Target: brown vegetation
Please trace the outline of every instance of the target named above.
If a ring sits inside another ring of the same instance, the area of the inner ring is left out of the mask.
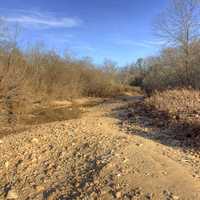
[[[128,78],[128,82],[134,85],[138,85],[142,86],[145,91],[149,94],[157,90],[162,91],[171,88],[189,88],[200,89],[200,85],[199,81],[200,77],[200,54],[199,56],[200,48],[200,39],[199,35],[200,25],[199,27],[200,14],[199,16],[200,5],[199,1],[193,0],[172,0],[170,7],[160,14],[156,21],[154,28],[156,36],[158,36],[161,40],[165,46],[157,56],[150,57],[145,59],[140,59],[135,63],[131,65],[127,66],[126,73],[124,73],[124,77]]]
[[[162,92],[157,92],[152,95],[148,98],[146,98],[144,102],[140,102],[135,105],[134,106],[138,113],[143,114],[151,118],[153,124],[159,127],[164,127],[168,129],[172,129],[174,133],[177,133],[173,136],[182,139],[189,138],[196,139],[200,137],[199,132],[200,134],[200,103],[199,101],[200,97],[200,93],[199,91],[184,89],[176,89],[174,90],[169,90]]]
[[[108,66],[100,68],[96,67],[89,59],[79,59],[59,56],[56,52],[44,50],[39,50],[39,47],[35,47],[24,53],[14,44],[5,42],[2,45],[0,49],[0,91],[1,113],[1,122],[5,123],[6,121],[11,127],[11,124],[16,122],[20,116],[32,110],[35,103],[47,103],[52,100],[72,100],[78,97],[107,97],[119,94],[122,90],[122,85],[118,80],[118,73],[116,67],[112,66],[112,71],[109,71],[111,66]]]
[[[140,86],[148,97],[145,100],[129,106],[134,108],[138,115],[142,115],[148,118],[152,124],[168,130],[181,140],[185,140],[189,138],[195,139],[196,143],[200,141],[200,69],[200,33],[200,28],[199,24],[200,18],[199,12],[200,8],[200,2],[195,0],[172,0],[169,8],[159,15],[154,26],[156,35],[165,43],[165,47],[160,52],[157,56],[154,56],[143,59],[138,59],[137,62],[125,67],[122,72],[123,81],[131,85]]]
[[[174,90],[168,90],[164,92],[157,92],[145,101],[149,104],[152,105],[156,106],[154,107],[159,110],[168,112],[169,114],[176,115],[177,118],[186,118],[190,116],[193,117],[197,117],[197,119],[200,115],[200,93],[199,91],[183,89],[178,89]]]

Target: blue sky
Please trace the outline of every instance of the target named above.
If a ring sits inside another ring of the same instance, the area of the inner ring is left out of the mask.
[[[96,64],[103,62],[104,58],[109,58],[117,62],[121,65],[132,62],[138,58],[153,55],[157,53],[161,45],[159,40],[153,36],[152,25],[154,18],[158,14],[165,8],[168,2],[167,0],[81,0],[9,0],[1,1],[0,9],[1,17],[6,20],[8,24],[12,26],[17,23],[21,28],[20,44],[24,46],[38,42],[42,42],[50,48],[53,48],[61,54],[67,50],[80,57],[90,56]]]

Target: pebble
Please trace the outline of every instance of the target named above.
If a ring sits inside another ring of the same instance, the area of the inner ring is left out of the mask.
[[[6,199],[9,200],[18,199],[18,196],[15,190],[13,189],[14,190],[11,189],[8,193]]]
[[[174,200],[179,200],[180,199],[179,196],[176,196],[174,195],[172,196]]]
[[[152,200],[154,195],[152,194],[154,193],[147,193],[145,196],[146,199],[148,200]]]
[[[167,175],[168,173],[165,171],[162,172],[163,175]]]
[[[39,143],[39,140],[36,138],[34,138],[30,141],[32,141],[32,143]]]
[[[44,191],[46,189],[42,186],[36,186],[36,191],[39,193]]]
[[[77,184],[77,190],[75,187],[75,192],[80,190],[80,193],[86,192],[90,193],[94,188],[92,199],[95,199],[99,194],[105,196],[105,199],[109,199],[109,197],[114,197],[117,199],[128,199],[132,198],[137,199],[142,196],[145,195],[146,199],[153,199],[156,194],[147,193],[146,196],[141,188],[132,189],[126,194],[128,186],[121,185],[126,179],[126,175],[129,176],[140,177],[144,171],[140,171],[140,168],[131,165],[133,161],[127,151],[123,151],[123,152],[115,150],[107,152],[107,149],[114,148],[119,149],[129,140],[120,136],[116,138],[99,134],[97,136],[92,134],[88,136],[87,130],[83,130],[81,136],[77,138],[75,137],[78,133],[70,131],[68,135],[74,136],[74,138],[66,139],[66,134],[60,134],[58,130],[53,129],[52,134],[45,136],[47,137],[33,135],[24,141],[29,142],[28,146],[22,147],[16,143],[19,150],[19,155],[23,154],[22,158],[23,160],[22,167],[16,168],[19,166],[22,161],[17,157],[14,159],[18,161],[15,167],[11,158],[5,156],[5,160],[0,162],[1,166],[0,173],[6,176],[9,171],[9,173],[17,168],[17,173],[21,176],[16,180],[17,185],[19,181],[18,189],[22,187],[23,179],[26,184],[23,189],[28,191],[29,186],[39,197],[46,193],[46,199],[51,200],[56,199],[56,195],[60,195],[60,193],[68,189],[68,181]],[[111,176],[107,177],[104,184],[104,177],[97,178],[91,183],[88,175],[91,175],[91,178],[96,177],[96,168],[103,166],[107,164],[106,168],[112,168],[107,170],[112,172]],[[66,183],[62,184],[58,191],[52,190],[45,192],[47,185],[53,184],[58,180],[66,180],[66,174],[68,175]],[[24,192],[17,193],[12,187],[11,189],[7,191],[6,199],[20,199]],[[135,150],[141,150],[147,144],[142,140],[136,140],[134,143],[130,141],[130,146],[131,144]],[[169,191],[165,191],[164,194],[167,199],[179,200],[180,198],[174,195]],[[85,188],[81,188],[81,181],[86,179],[89,180],[85,185]],[[157,177],[157,171],[154,176],[151,171],[144,174],[144,175]],[[8,143],[4,140],[0,140],[0,148]],[[113,163],[109,159],[114,154],[116,158]],[[163,154],[167,155],[168,153],[165,146]],[[162,175],[167,175],[167,171],[161,171]],[[59,129],[64,132],[68,129]],[[177,141],[173,141],[173,144],[177,144]],[[160,145],[159,149],[162,149],[162,145]],[[75,146],[72,149],[71,145]],[[29,147],[33,149],[28,150]],[[23,199],[29,199],[24,197],[23,197]],[[71,186],[69,185],[69,190]],[[102,193],[100,188],[102,188]]]
[[[163,193],[168,199],[179,200],[180,199],[179,196],[174,195],[173,193],[167,190],[164,190]]]
[[[122,161],[125,163],[126,163],[130,160],[126,158]]]
[[[9,162],[7,160],[5,163],[5,168],[8,168],[9,166]]]
[[[120,191],[116,193],[116,198],[119,199],[122,197],[122,193]]]

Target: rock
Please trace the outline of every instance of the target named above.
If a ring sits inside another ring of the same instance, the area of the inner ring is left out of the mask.
[[[35,188],[38,193],[42,192],[46,189],[44,187],[39,185],[40,186],[36,186]]]
[[[129,159],[128,158],[124,158],[123,162],[125,163],[129,162]]]
[[[168,199],[177,200],[179,200],[179,197],[175,195],[171,192],[167,190],[164,190],[163,193]]]
[[[136,146],[141,147],[144,145],[140,143],[137,143]]]
[[[154,195],[152,194],[154,193],[147,193],[145,196],[146,199],[148,200],[152,200]]]
[[[180,199],[179,196],[174,195],[172,196],[173,200],[179,200]]]
[[[7,169],[9,166],[9,162],[7,160],[5,163],[5,168]]]
[[[117,199],[120,199],[122,197],[122,193],[119,191],[115,194]]]
[[[18,199],[18,196],[15,190],[13,189],[11,189],[8,193],[6,199],[9,200]]]
[[[145,172],[144,174],[145,176],[149,176],[152,175],[148,172]]]
[[[167,175],[168,173],[165,171],[162,172],[163,175]]]
[[[30,141],[33,143],[39,143],[39,140],[36,138],[34,138]]]
[[[147,132],[149,131],[149,128],[144,128],[144,131]]]
[[[3,142],[4,141],[0,140],[0,144],[3,144]]]

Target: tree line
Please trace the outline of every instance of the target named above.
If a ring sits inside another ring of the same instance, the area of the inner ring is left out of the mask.
[[[181,88],[179,87],[199,89],[200,87],[200,0],[172,0],[169,7],[156,18],[153,28],[155,35],[165,43],[159,55],[146,58],[140,59],[135,63],[125,67],[124,73],[128,78],[128,82],[133,85],[137,85],[141,86],[149,93],[150,93],[156,90],[163,90],[171,88]]]

